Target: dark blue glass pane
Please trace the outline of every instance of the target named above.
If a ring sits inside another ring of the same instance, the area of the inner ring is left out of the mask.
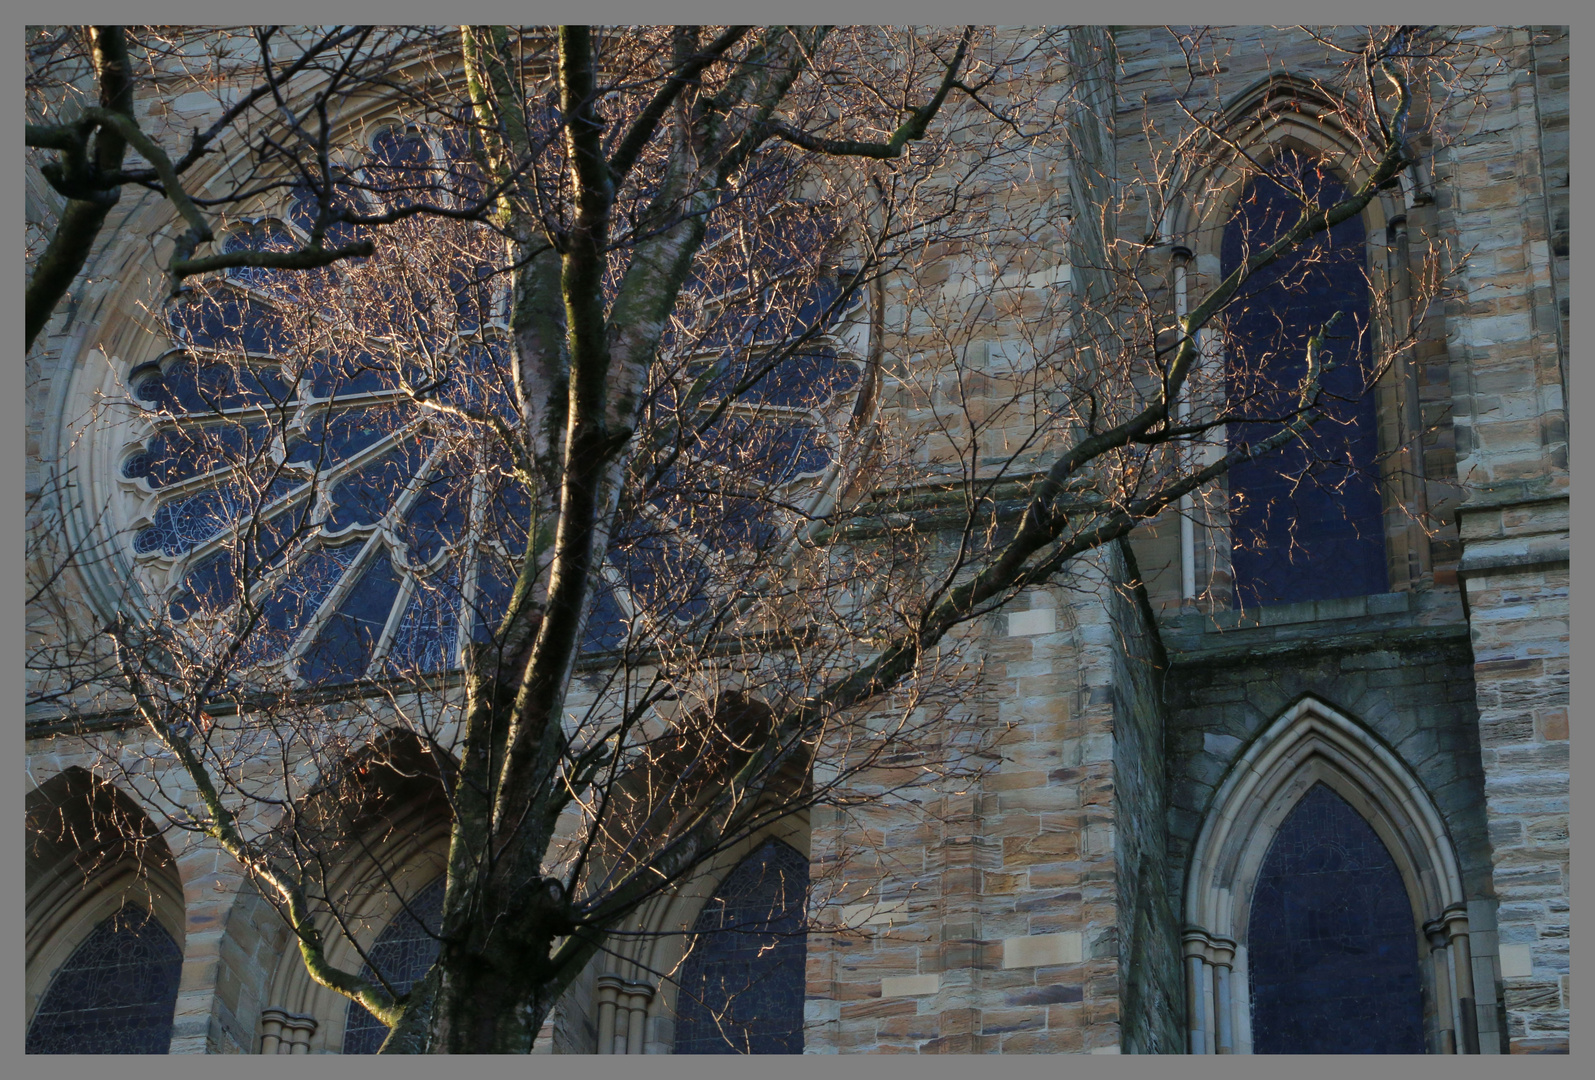
[[[139,398],[155,408],[178,414],[200,415],[238,408],[272,408],[293,401],[296,392],[274,363],[242,363],[235,360],[185,353],[170,357],[159,370],[146,371],[137,375],[134,390]]]
[[[807,292],[799,303],[796,311],[795,328],[799,332],[825,321],[826,312],[831,312],[833,316],[845,310],[848,301],[842,297],[848,283],[834,274],[828,273],[816,276],[811,282]]]
[[[311,530],[311,518],[314,508],[314,500],[303,498],[281,511],[261,520],[245,538],[243,549],[246,571],[256,574],[263,568],[276,566],[306,538]]]
[[[777,541],[779,535],[774,518],[768,507],[752,499],[726,495],[721,501],[715,526],[720,542],[727,550],[762,551]]]
[[[518,556],[525,552],[531,513],[530,501],[521,482],[498,470],[489,480],[488,496],[485,505],[484,538],[498,542],[513,556]]]
[[[336,533],[355,525],[371,525],[382,519],[392,507],[399,495],[421,470],[428,447],[425,440],[416,439],[402,442],[375,460],[356,469],[333,488],[333,509],[324,526],[328,533]],[[369,433],[360,431],[355,416],[348,430],[351,443],[374,442]]]
[[[732,470],[736,490],[783,484],[802,476],[822,471],[831,461],[830,449],[820,431],[804,418],[783,416],[757,419],[734,415],[724,419],[699,442],[701,457]],[[713,483],[713,472],[701,479]]]
[[[161,1054],[168,1053],[183,958],[177,945],[151,915],[129,904],[97,926],[53,978],[29,1026],[24,1050],[30,1054]]]
[[[805,920],[809,875],[808,860],[784,843],[770,841],[742,862],[724,880],[695,923],[693,945],[681,976],[675,1053],[682,1054],[791,1054],[802,1053],[806,950]]]
[[[356,395],[396,389],[402,385],[403,375],[398,364],[392,360],[380,358],[365,350],[349,348],[334,354],[319,354],[308,367],[306,375],[310,393],[319,398],[346,398]]]
[[[296,439],[286,455],[289,463],[324,470],[357,455],[393,433],[410,419],[409,410],[395,407],[381,408],[354,408],[338,410],[329,417],[325,412],[317,414],[307,423],[303,439]],[[402,486],[389,493],[395,495]]]
[[[315,191],[305,183],[293,186],[288,217],[294,224],[307,233],[312,231],[320,211],[319,200]],[[334,248],[346,246],[360,239],[360,231],[354,226],[340,220],[329,223],[323,239],[323,247]],[[333,210],[363,211],[357,198],[348,187],[345,176],[336,176],[331,203]],[[365,258],[348,260],[353,264],[365,263]]]
[[[395,532],[408,546],[411,566],[423,566],[431,562],[443,548],[459,539],[466,525],[472,478],[476,470],[470,455],[465,453],[448,453],[431,471]]]
[[[169,611],[174,619],[181,621],[202,610],[215,611],[220,610],[237,601],[236,582],[231,561],[225,551],[201,560],[190,569],[184,580],[183,591],[172,601]]]
[[[298,245],[285,226],[276,221],[268,221],[235,230],[227,235],[223,243],[223,252],[250,251],[285,253],[298,250]],[[251,267],[236,267],[227,272],[228,278],[244,286],[260,290],[272,295],[287,298],[293,297],[307,278],[300,272]]]
[[[147,448],[124,463],[123,475],[129,478],[146,477],[152,489],[167,486],[227,467],[253,462],[262,456],[272,437],[272,428],[264,422],[223,422],[162,431],[150,440]]]
[[[1232,467],[1228,475],[1231,493],[1232,561],[1237,601],[1246,607],[1381,593],[1388,588],[1378,468],[1378,438],[1372,394],[1363,392],[1372,370],[1368,343],[1369,309],[1363,225],[1356,215],[1246,281],[1232,310],[1227,371],[1228,407],[1258,416],[1290,414],[1306,371],[1306,342],[1338,312],[1341,318],[1326,340],[1325,360],[1339,363],[1323,377],[1322,417],[1304,436],[1267,455]],[[1249,186],[1223,236],[1223,271],[1226,275],[1297,222],[1302,204],[1284,185],[1264,177]],[[1334,173],[1289,154],[1276,164],[1279,174],[1299,181],[1307,195],[1325,207],[1345,198],[1345,189]],[[1232,449],[1250,446],[1279,432],[1278,423],[1229,424],[1227,438]]]
[[[186,302],[168,305],[168,316],[175,339],[197,347],[235,353],[241,351],[282,356],[288,351],[288,340],[282,316],[272,308],[253,300],[226,293],[214,295],[200,295],[189,298]]]
[[[507,343],[495,339],[485,343],[466,345],[449,365],[443,382],[436,392],[437,396],[449,403],[506,418],[514,415],[514,384],[511,361]]]
[[[653,618],[671,618],[685,621],[702,614],[708,609],[714,583],[714,573],[699,554],[671,535],[642,533],[629,536],[625,543],[611,550],[611,563],[620,571],[636,603]]]
[[[293,566],[283,581],[274,587],[263,602],[263,616],[244,658],[247,662],[279,656],[295,642],[346,571],[355,561],[362,547],[359,542],[314,550]]]
[[[471,333],[495,316],[495,290],[496,286],[493,267],[479,264],[470,275],[458,267],[450,271],[449,290],[454,299],[460,332]]]
[[[458,559],[428,577],[418,580],[396,631],[387,659],[387,669],[396,674],[437,672],[452,667],[455,661],[454,650],[458,628],[458,618],[461,602]]]
[[[378,550],[365,571],[324,626],[299,665],[300,675],[311,682],[338,679],[360,678],[364,675],[394,604],[401,583],[385,550]]]
[[[772,365],[769,357],[743,355],[739,358],[725,362],[709,384],[707,397],[711,402],[732,391],[770,366],[769,372],[758,378],[737,400],[751,403],[761,403],[790,408],[821,408],[835,396],[851,391],[859,381],[861,371],[855,363],[842,359],[829,349],[820,349],[787,357]]]
[[[1304,796],[1277,833],[1264,862],[1252,901],[1249,948],[1254,1050],[1258,1053],[1423,1053],[1422,997],[1413,909],[1393,859],[1370,825],[1343,798],[1319,783]]]
[[[441,927],[446,878],[440,877],[410,900],[407,911],[402,911],[384,930],[368,953],[372,962],[362,968],[362,976],[372,977],[374,964],[399,993],[407,991],[428,971],[437,958],[440,946],[435,936]],[[346,1054],[376,1054],[389,1030],[357,1002],[351,1002],[347,1013],[342,1052]]]
[[[624,642],[628,634],[629,623],[622,610],[615,594],[615,586],[601,576],[597,585],[583,641],[583,650],[590,651],[617,649]]]
[[[421,201],[427,201],[435,193],[436,179],[433,168],[431,150],[425,138],[418,133],[387,129],[377,134],[372,145],[372,161],[365,171],[367,183],[385,202],[396,207],[407,207]]]
[[[484,552],[479,555],[478,585],[473,603],[472,620],[473,640],[484,643],[492,639],[508,607],[517,578],[509,561],[493,552]]]

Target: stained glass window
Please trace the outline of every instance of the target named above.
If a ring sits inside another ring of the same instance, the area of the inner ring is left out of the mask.
[[[1372,369],[1369,342],[1369,290],[1365,267],[1365,234],[1360,217],[1354,215],[1247,280],[1240,289],[1228,330],[1227,391],[1230,407],[1259,417],[1291,414],[1307,367],[1306,342],[1338,312],[1341,316],[1326,338],[1324,356],[1339,364],[1322,377],[1322,418],[1301,437],[1256,460],[1238,463],[1230,469],[1232,564],[1237,602],[1244,607],[1383,593],[1388,587],[1378,464],[1378,438],[1372,394],[1363,392]],[[1295,224],[1303,210],[1294,188],[1321,207],[1333,206],[1347,195],[1336,173],[1297,154],[1284,154],[1272,169],[1285,183],[1266,176],[1249,183],[1222,237],[1222,270],[1227,275]],[[1231,450],[1258,443],[1280,431],[1279,423],[1229,424],[1226,437]]]
[[[447,669],[459,664],[466,639],[486,637],[504,611],[526,543],[532,508],[498,432],[519,430],[503,277],[488,264],[502,243],[430,237],[456,224],[408,218],[417,241],[396,254],[306,273],[239,268],[199,284],[165,311],[171,350],[127,378],[134,415],[120,462],[124,514],[134,558],[151,592],[178,622],[233,609],[245,579],[263,616],[243,660],[308,684]],[[783,274],[779,258],[809,257],[826,244],[822,220],[797,214],[795,224],[761,225],[782,240],[758,283],[739,272],[705,270],[671,322],[645,405],[650,432],[674,432],[675,455],[622,508],[587,629],[588,650],[616,649],[649,620],[702,618],[727,551],[756,551],[792,533],[793,520],[837,462],[838,434],[863,370],[836,321],[856,308],[857,294],[845,272]],[[335,201],[401,205],[422,196],[447,201],[434,164],[450,143],[410,130],[379,133],[357,187],[335,189]],[[235,229],[225,247],[286,251],[302,245],[318,211],[311,190],[298,187],[281,215]],[[819,330],[774,364],[772,351],[804,331]],[[787,277],[813,283],[798,296]],[[790,183],[777,168],[762,183]],[[346,225],[330,244],[356,238]]]
[[[1373,828],[1341,797],[1320,782],[1307,792],[1280,828],[1265,859],[1251,905],[1249,953],[1255,1053],[1424,1053],[1422,997],[1413,911],[1397,866]]]
[[[56,973],[38,1007],[26,1035],[27,1054],[165,1054],[169,1050],[182,965],[181,950],[153,916],[134,905],[126,905],[97,926]]]
[[[680,981],[675,1053],[682,1054],[791,1054],[802,1053],[806,950],[805,917],[809,877],[808,860],[788,845],[771,840],[739,864],[722,882],[695,922],[693,944]]]
[[[410,900],[408,911],[401,911],[383,931],[368,952],[371,962],[362,968],[362,976],[372,978],[372,963],[378,968],[398,993],[408,991],[431,967],[441,950],[436,935],[441,925],[446,878],[440,877]],[[390,1031],[359,1003],[351,1000],[346,1020],[342,1053],[347,1054],[375,1054]]]

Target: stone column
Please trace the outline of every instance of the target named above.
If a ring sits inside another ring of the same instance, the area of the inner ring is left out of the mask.
[[[313,1016],[290,1014],[284,1023],[283,1043],[287,1049],[280,1044],[278,1051],[296,1055],[304,1055],[309,1053],[310,1041],[319,1024]]]
[[[625,984],[619,976],[611,973],[599,977],[596,982],[596,989],[598,1001],[598,1021],[597,1054],[611,1054],[615,1052],[616,1017],[617,1005]]]
[[[262,1011],[262,1033],[260,1053],[264,1055],[274,1055],[278,1053],[284,1023],[290,1015],[283,1009],[272,1007]]]
[[[1437,1034],[1437,1052],[1443,1054],[1456,1054],[1457,1044],[1453,1025],[1453,1011],[1451,991],[1452,977],[1448,960],[1447,942],[1443,920],[1434,920],[1424,925],[1424,931],[1431,949],[1435,998]]]
[[[1234,1054],[1233,1011],[1231,992],[1231,978],[1237,943],[1229,939],[1211,938],[1210,957],[1213,973],[1215,1014],[1216,1054]]]
[[[1459,1053],[1479,1054],[1478,1020],[1473,982],[1471,948],[1468,919],[1465,905],[1456,905],[1447,909],[1441,918],[1452,957],[1455,997],[1457,1002],[1461,1027],[1459,1033]]]
[[[262,1028],[261,1055],[284,1054],[308,1054],[310,1041],[318,1026],[317,1020],[311,1015],[292,1013],[281,1007],[269,1007],[262,1012]]]
[[[628,1054],[641,1055],[644,1051],[647,1011],[654,994],[654,986],[644,982],[626,984],[626,1005],[629,1012],[624,1052]]]
[[[1408,356],[1401,363],[1401,377],[1395,384],[1395,394],[1399,404],[1400,453],[1403,459],[1399,482],[1408,522],[1424,521],[1429,513],[1423,436],[1426,430],[1422,409],[1420,364],[1416,356]],[[1386,229],[1386,260],[1391,308],[1389,316],[1395,340],[1411,316],[1411,268],[1407,218],[1404,214],[1393,217]],[[1428,584],[1433,580],[1432,549],[1430,543],[1413,535],[1411,526],[1404,526],[1398,533],[1398,543],[1406,550],[1407,572]]]
[[[614,1030],[610,1054],[623,1055],[627,1053],[628,1041],[628,1035],[630,1027],[631,1011],[627,1006],[625,994],[623,990],[617,997],[617,1004],[615,1009]]]
[[[1192,928],[1185,932],[1182,939],[1187,971],[1187,1018],[1189,1034],[1189,1052],[1193,1054],[1208,1054],[1214,1052],[1211,1022],[1211,980],[1206,960],[1208,938],[1203,930]]]

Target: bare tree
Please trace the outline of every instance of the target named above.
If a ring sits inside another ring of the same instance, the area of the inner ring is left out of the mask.
[[[33,29],[28,42],[26,142],[38,171],[61,202],[30,236],[26,306],[27,346],[32,344],[82,269],[109,214],[129,186],[167,199],[181,223],[164,264],[174,293],[188,276],[232,268],[311,269],[372,253],[372,241],[349,235],[351,225],[378,225],[421,213],[471,217],[485,213],[491,194],[483,192],[474,204],[438,207],[416,199],[373,216],[334,199],[337,103],[346,95],[380,83],[394,88],[394,65],[436,36],[426,31],[337,26],[309,31],[266,26],[244,32],[210,31],[202,35],[177,27],[89,26]],[[219,216],[291,186],[312,196],[304,233],[290,249],[199,252],[215,241]],[[216,94],[226,101],[203,130],[180,131],[181,118],[140,116],[140,90],[163,105],[185,94]],[[231,158],[219,178],[212,162]]]
[[[260,147],[298,138],[320,156],[262,155],[258,179],[228,196],[239,220],[221,257],[173,256],[168,277],[192,281],[162,312],[175,346],[159,363],[130,371],[116,417],[142,448],[124,467],[143,500],[129,545],[146,582],[91,649],[66,629],[38,648],[35,698],[133,714],[177,762],[131,762],[168,822],[203,833],[244,866],[291,926],[310,975],[391,1027],[386,1052],[527,1052],[560,996],[638,907],[781,818],[974,771],[997,733],[974,710],[974,621],[1156,518],[1193,513],[1229,470],[1301,445],[1311,460],[1336,464],[1341,448],[1311,432],[1371,389],[1414,339],[1450,268],[1439,245],[1420,255],[1422,289],[1363,317],[1336,315],[1232,344],[1229,368],[1202,361],[1266,286],[1310,290],[1336,232],[1412,166],[1414,140],[1441,132],[1438,86],[1458,89],[1459,44],[1412,28],[1340,34],[1343,73],[1305,93],[1354,149],[1337,187],[1304,155],[1260,156],[1245,125],[1193,94],[1205,55],[1191,38],[1190,125],[1179,135],[1148,131],[1150,174],[1111,176],[1093,142],[1111,122],[1110,74],[1076,34],[682,26],[599,30],[475,28],[401,35],[370,65],[346,116],[318,89],[319,126],[262,128]],[[413,988],[327,959],[334,936],[360,943],[358,897],[336,868],[360,855],[391,876],[380,843],[396,792],[428,791],[450,828],[437,962]],[[1236,267],[1175,301],[1157,228],[1169,207],[1262,179],[1287,193],[1290,213],[1250,225]],[[330,88],[348,67],[325,70],[342,30],[303,52]],[[107,105],[77,132],[118,155]],[[168,166],[124,179],[183,198]],[[334,229],[383,224],[358,250]],[[61,588],[49,559],[38,559],[40,597]],[[269,63],[260,100],[285,101]],[[1020,328],[994,346],[993,322]]]

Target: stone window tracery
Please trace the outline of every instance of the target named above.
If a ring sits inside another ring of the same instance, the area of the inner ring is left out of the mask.
[[[1380,488],[1378,429],[1370,383],[1373,372],[1365,235],[1362,219],[1355,214],[1241,284],[1226,335],[1226,391],[1229,407],[1259,416],[1290,415],[1307,369],[1306,342],[1335,320],[1324,338],[1321,418],[1299,438],[1258,459],[1238,463],[1229,471],[1231,562],[1237,605],[1247,607],[1384,593],[1389,587]],[[1275,156],[1267,173],[1248,182],[1222,235],[1221,272],[1226,276],[1297,222],[1305,202],[1329,207],[1347,196],[1346,184],[1329,166],[1292,150]],[[1230,451],[1253,444],[1280,431],[1280,423],[1230,424],[1225,435]]]
[[[450,266],[413,266],[384,286],[383,301],[360,307],[347,300],[362,265],[293,272],[245,268],[201,284],[164,310],[170,350],[126,376],[131,422],[124,424],[118,479],[131,555],[154,605],[179,623],[232,610],[246,580],[263,619],[244,660],[306,683],[446,670],[459,664],[467,637],[485,638],[508,602],[532,509],[502,443],[482,424],[460,419],[460,409],[496,416],[518,431],[503,282],[487,271],[493,255],[465,246]],[[801,296],[776,272],[761,284],[728,272],[694,283],[695,297],[674,319],[646,406],[655,421],[689,427],[734,389],[740,394],[714,428],[685,440],[678,462],[655,480],[640,505],[624,507],[588,622],[587,649],[617,649],[651,617],[687,622],[704,613],[725,553],[788,542],[804,511],[835,488],[841,436],[864,374],[855,316],[864,292],[834,270]],[[437,161],[461,150],[443,136],[386,128],[374,138],[358,191],[338,192],[337,199],[399,205],[418,196],[444,198]],[[317,213],[311,191],[300,186],[279,213],[234,229],[223,249],[288,250],[302,245]],[[829,245],[823,217],[797,209],[767,235],[806,259]],[[813,323],[845,289],[850,300],[774,373],[755,377],[773,349]],[[325,243],[348,243],[356,232],[334,225]],[[761,180],[766,186],[792,181],[777,165]]]
[[[694,943],[680,978],[675,1050],[677,1054],[785,1054],[802,1052],[806,945],[804,933],[809,873],[808,860],[786,844],[771,839],[731,871],[702,910],[693,927]]]
[[[182,965],[181,950],[150,912],[129,903],[97,925],[54,976],[27,1030],[26,1052],[32,1054],[90,1053],[103,1054],[161,1054],[168,1053]]]

